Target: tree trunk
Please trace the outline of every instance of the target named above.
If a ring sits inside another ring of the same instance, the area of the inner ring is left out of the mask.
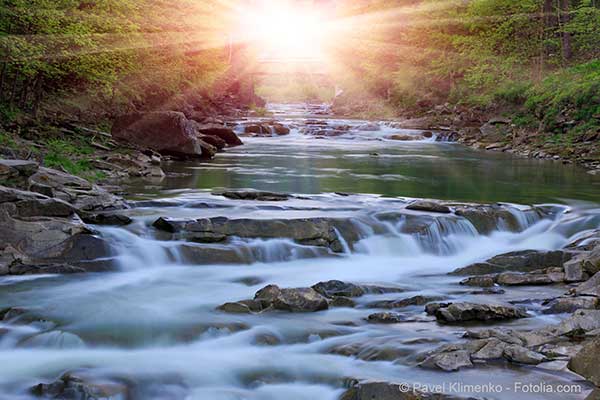
[[[36,81],[34,89],[34,98],[33,103],[32,110],[33,116],[37,118],[40,104],[42,99],[43,91],[43,76],[40,72]]]
[[[7,62],[3,62],[2,64],[2,68],[0,74],[0,99],[3,99],[3,92],[5,80],[7,72]]]
[[[572,57],[572,53],[571,34],[567,30],[566,26],[570,20],[570,0],[560,0],[560,11],[561,33],[561,37],[563,57],[564,60],[570,60]]]

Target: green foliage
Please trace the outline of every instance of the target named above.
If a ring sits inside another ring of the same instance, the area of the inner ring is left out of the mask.
[[[7,147],[12,148],[16,146],[16,141],[9,133],[0,131],[0,146],[4,146]]]
[[[44,157],[44,163],[47,167],[64,170],[69,173],[87,178],[92,180],[101,178],[103,175],[94,170],[87,156],[93,155],[93,149],[82,141],[72,141],[61,139],[51,139],[46,142],[46,153]]]

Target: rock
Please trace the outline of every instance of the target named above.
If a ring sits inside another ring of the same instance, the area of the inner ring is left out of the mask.
[[[218,150],[222,150],[228,145],[225,141],[220,138],[216,136],[203,135],[199,134],[200,135],[197,135],[198,139],[214,147]]]
[[[341,296],[336,296],[329,302],[329,306],[332,307],[350,308],[354,308],[356,305],[355,301],[350,298]]]
[[[212,158],[216,151],[214,147],[198,139],[195,123],[188,120],[183,113],[171,111],[160,111],[158,112],[134,113],[119,117],[114,122],[111,133],[114,138],[155,150],[162,154],[185,158]]]
[[[530,274],[516,273],[506,272],[498,275],[496,281],[499,285],[510,286],[535,285],[544,285],[553,284],[554,282],[548,275],[544,274]]]
[[[258,135],[269,136],[273,135],[272,134],[271,127],[265,124],[266,125],[257,124],[254,124],[250,125],[246,125],[244,129],[244,133],[250,133]]]
[[[15,178],[20,176],[26,178],[32,175],[38,170],[39,166],[37,162],[29,160],[14,160],[0,159],[0,179],[6,179]]]
[[[577,257],[564,263],[565,281],[568,282],[580,282],[584,280],[583,260]]]
[[[547,308],[542,311],[546,314],[572,313],[579,309],[598,309],[600,302],[597,297],[585,296],[580,297],[560,297],[544,303]]]
[[[396,134],[394,135],[388,136],[387,139],[389,139],[399,141],[417,141],[424,140],[424,137],[420,135],[411,135],[407,134],[399,135],[401,134]]]
[[[463,302],[464,303],[457,303],[441,304],[435,309],[430,307],[427,312],[434,315],[439,322],[452,323],[468,321],[484,321],[523,318],[527,317],[527,313],[522,309],[510,306],[490,304],[483,304]]]
[[[515,210],[511,210],[510,207],[499,205],[459,205],[455,207],[455,214],[464,218],[471,222],[480,234],[487,235],[498,230],[506,230],[514,232],[519,232],[526,228],[515,214]],[[544,215],[541,209],[533,207],[532,209],[517,212],[525,214],[532,214],[533,218]]]
[[[273,125],[273,131],[278,135],[287,135],[291,132],[290,128],[280,124],[277,124]]]
[[[81,178],[65,173],[48,168],[40,167],[38,171],[29,178],[29,185],[43,185],[51,188],[54,197],[70,204],[80,211],[96,211],[122,209],[128,208],[124,200],[89,182]]]
[[[424,305],[431,302],[441,300],[442,298],[435,296],[424,296],[418,295],[411,297],[402,299],[394,300],[390,300],[378,301],[367,304],[367,307],[372,308],[387,308],[391,309],[396,308],[401,308],[418,305]]]
[[[481,139],[482,141],[487,143],[498,142],[504,142],[509,138],[510,130],[505,124],[493,124],[488,122],[480,127]]]
[[[438,213],[451,213],[451,209],[444,205],[431,201],[417,200],[408,205],[405,209],[411,210],[424,211]]]
[[[88,214],[83,216],[82,219],[85,223],[97,225],[101,225],[122,226],[128,225],[134,221],[131,218],[125,215],[121,214],[110,214],[103,213],[99,214]]]
[[[217,308],[217,310],[228,313],[241,314],[247,314],[255,312],[259,312],[262,311],[262,306],[260,301],[253,301],[245,300],[247,301],[233,302],[229,302],[222,305]]]
[[[128,396],[128,391],[126,386],[122,384],[104,380],[94,380],[82,375],[68,372],[61,376],[57,381],[47,384],[41,383],[35,386],[30,389],[31,393],[37,396],[42,396],[47,398],[75,400],[104,399],[125,400]]]
[[[499,359],[503,357],[505,348],[509,345],[508,344],[496,338],[491,338],[486,341],[484,346],[476,352],[471,355],[472,360],[486,360],[484,361]]]
[[[199,133],[203,135],[211,136],[216,137],[224,141],[229,147],[233,147],[243,145],[242,140],[237,136],[233,130],[229,128],[216,126],[206,125],[199,125],[197,128]]]
[[[41,216],[54,217],[67,217],[72,215],[76,210],[73,206],[66,202],[58,199],[50,198],[39,193],[29,192],[11,188],[0,186],[0,208],[4,209],[8,214],[14,217],[37,217]]]
[[[289,238],[302,245],[327,247],[334,252],[343,252],[344,248],[336,232],[344,232],[344,239],[350,247],[360,239],[360,233],[353,224],[351,219],[317,218],[291,219],[230,219],[223,217],[218,217],[193,220],[172,219],[163,217],[155,221],[153,226],[160,230],[172,233],[172,238],[178,240],[182,239],[194,241],[221,241],[230,237],[251,238]]]
[[[408,319],[406,316],[398,313],[382,312],[384,313],[378,313],[370,314],[367,318],[368,322],[373,323],[377,323],[390,324],[404,322]]]
[[[356,129],[360,131],[380,131],[381,129],[381,128],[378,124],[372,123],[369,123],[358,126]]]
[[[8,273],[5,275],[29,275],[52,274],[64,274],[83,273],[87,271],[83,268],[74,266],[66,264],[38,264],[28,265],[16,263],[9,267]]]
[[[598,272],[588,280],[580,285],[574,289],[574,293],[580,296],[584,295],[591,296],[600,297],[600,272]]]
[[[541,269],[561,266],[573,257],[573,252],[559,250],[552,251],[525,250],[502,254],[491,258],[484,263],[478,263],[457,269],[450,274],[455,275],[483,275],[510,271],[515,272],[530,272]]]
[[[432,355],[419,364],[419,366],[429,368],[440,369],[446,371],[456,371],[464,367],[473,367],[469,351],[465,350],[456,350]]]
[[[564,320],[555,327],[552,331],[553,334],[560,336],[564,335],[569,336],[580,335],[600,328],[600,310],[578,310],[572,314],[572,316]]]
[[[449,395],[441,393],[428,393],[421,391],[409,384],[405,383],[371,382],[363,382],[355,385],[341,395],[340,400],[466,400],[467,398],[453,395]]]
[[[223,192],[216,192],[212,195],[219,195],[230,199],[239,200],[269,201],[284,201],[289,199],[294,196],[288,194],[263,191],[227,191]]]
[[[570,361],[568,365],[568,368],[580,375],[597,386],[600,386],[600,368],[598,368],[598,361],[600,358],[600,338],[597,338],[583,347]]]
[[[366,292],[364,288],[360,286],[350,283],[344,282],[337,280],[331,280],[324,282],[320,282],[312,286],[312,290],[313,289],[322,295],[326,297],[331,298],[339,296],[348,297],[359,297],[365,294]]]
[[[493,287],[496,281],[495,276],[487,275],[476,276],[467,278],[459,282],[462,285],[470,286],[485,287]]]
[[[324,310],[328,308],[328,302],[326,298],[311,288],[301,288],[281,289],[275,285],[269,285],[256,292],[254,299],[262,302],[264,308],[271,306],[277,310],[293,312],[312,312]]]
[[[547,360],[544,355],[533,351],[521,346],[512,344],[514,345],[507,345],[504,349],[504,357],[508,359],[509,361],[523,364],[527,364],[536,365]]]

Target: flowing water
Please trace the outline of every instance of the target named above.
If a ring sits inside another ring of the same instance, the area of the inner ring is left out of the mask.
[[[565,287],[521,287],[500,295],[475,295],[456,283],[461,279],[446,275],[448,271],[509,251],[529,249],[557,249],[590,230],[600,227],[599,181],[576,167],[470,150],[455,144],[436,142],[434,138],[410,143],[385,139],[392,133],[417,134],[384,126],[380,131],[358,130],[366,121],[328,121],[352,126],[346,135],[318,139],[295,130],[286,137],[243,138],[246,144],[218,155],[215,161],[167,164],[168,177],[160,182],[132,181],[125,188],[138,206],[126,212],[135,222],[125,228],[96,227],[112,245],[119,272],[73,276],[46,276],[0,279],[0,307],[25,307],[31,324],[0,326],[0,382],[0,399],[30,399],[27,388],[37,383],[53,381],[65,371],[83,370],[97,379],[133,382],[135,399],[279,400],[337,400],[349,378],[436,384],[455,382],[512,386],[513,382],[574,383],[579,379],[570,373],[504,364],[491,364],[454,373],[442,373],[416,367],[417,354],[447,343],[459,341],[465,327],[439,325],[424,314],[422,305],[401,310],[413,321],[390,325],[367,324],[365,317],[378,310],[361,307],[375,300],[403,298],[421,294],[476,301],[529,301],[532,317],[503,324],[525,330],[557,322],[566,316],[538,314],[541,300],[565,292]],[[351,218],[362,239],[339,255],[284,239],[254,240],[237,239],[225,245],[205,245],[162,240],[150,224],[160,216],[195,218],[221,216],[259,219],[325,217]],[[329,279],[399,287],[403,293],[362,296],[356,308],[335,308],[311,314],[271,313],[240,315],[218,313],[214,308],[223,303],[252,297],[259,288],[272,283],[284,287],[305,287]],[[440,219],[423,234],[402,233],[406,219],[389,216],[405,205],[405,196],[479,202],[507,202],[520,227],[515,232],[498,220],[496,231],[482,236],[466,219]],[[221,188],[246,188],[295,193],[299,197],[282,202],[234,201],[210,193]],[[233,251],[242,261],[199,265],[185,253],[188,246]],[[586,394],[521,393],[523,399],[582,399]],[[289,114],[298,109],[278,107],[278,118],[299,126],[305,116]],[[516,398],[511,390],[484,396],[501,399]],[[342,355],[344,348],[360,347],[359,357]],[[546,214],[535,213],[526,205],[545,204]]]

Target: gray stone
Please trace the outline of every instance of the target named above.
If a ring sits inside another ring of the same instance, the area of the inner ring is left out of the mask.
[[[470,286],[485,287],[493,287],[496,282],[495,276],[489,275],[483,275],[479,276],[475,276],[467,278],[459,282],[462,285]]]
[[[579,309],[597,309],[600,304],[598,297],[586,296],[580,296],[576,297],[560,297],[543,304],[548,307],[542,311],[547,314],[568,313],[572,313]]]
[[[572,316],[564,320],[555,327],[552,332],[556,335],[568,335],[566,336],[580,335],[600,328],[600,310],[578,310],[572,314]]]
[[[465,350],[456,350],[432,355],[419,364],[419,366],[429,368],[440,369],[446,371],[456,371],[464,367],[472,367],[472,364],[469,351]]]
[[[598,362],[600,358],[600,338],[599,338],[592,341],[583,347],[580,352],[571,359],[569,363],[568,368],[580,375],[597,386],[600,386],[600,370]]]
[[[299,288],[281,289],[275,285],[269,285],[256,292],[254,299],[261,301],[263,308],[272,307],[277,310],[293,312],[312,312],[324,310],[328,308],[328,302],[326,298],[311,288]]]
[[[83,375],[68,372],[61,376],[57,381],[47,384],[41,383],[31,388],[31,393],[37,396],[42,396],[47,398],[71,400],[104,399],[125,400],[128,392],[127,387],[123,384],[104,380],[96,381]]]
[[[262,191],[227,191],[223,192],[216,192],[212,195],[219,195],[230,199],[239,200],[269,201],[284,201],[289,199],[293,197],[292,195],[281,193]]]
[[[381,313],[377,313],[371,314],[367,317],[367,321],[371,323],[390,324],[398,323],[402,322],[406,322],[409,318],[403,314],[387,312],[383,312]]]
[[[402,299],[392,300],[387,300],[372,302],[366,305],[370,308],[388,308],[386,309],[403,308],[418,305],[424,305],[431,302],[435,301],[439,301],[444,299],[438,296],[424,296],[419,295],[411,297]]]
[[[291,219],[230,219],[223,217],[219,217],[191,220],[174,219],[162,217],[155,221],[153,225],[158,229],[167,232],[173,233],[173,239],[182,239],[194,241],[220,241],[230,237],[253,238],[289,238],[302,245],[326,247],[335,252],[343,252],[344,248],[336,232],[343,232],[344,238],[350,247],[360,239],[360,233],[353,223],[351,219],[317,218]]]
[[[555,283],[548,275],[544,274],[532,274],[512,273],[508,272],[506,273],[502,273],[497,276],[497,282],[499,285],[510,286],[537,285],[547,285]]]
[[[364,382],[355,385],[342,394],[340,400],[466,400],[466,398],[448,394],[436,393],[426,393],[418,390],[409,384],[405,383],[371,382]]]
[[[417,200],[410,203],[405,209],[412,210],[429,212],[438,213],[451,213],[451,209],[448,207],[439,203],[433,201],[421,200]]]
[[[560,250],[554,251],[524,250],[502,254],[491,258],[484,263],[478,263],[457,269],[450,274],[455,275],[481,275],[506,272],[530,272],[546,268],[561,267],[567,261],[573,257],[573,253],[569,251],[564,251]]]
[[[584,280],[583,260],[578,257],[570,260],[564,263],[565,281],[568,282],[580,282]]]
[[[585,282],[581,284],[576,288],[574,289],[574,293],[578,295],[586,295],[591,296],[600,297],[600,272],[597,273]]]
[[[312,286],[312,290],[313,289],[322,295],[326,297],[332,298],[336,296],[353,297],[359,297],[365,294],[367,292],[361,286],[337,280],[329,280],[331,281],[320,282]]]
[[[454,323],[468,321],[483,321],[498,320],[520,318],[524,318],[528,316],[523,309],[505,305],[470,303],[466,301],[461,303],[457,303],[443,304],[432,312],[431,308],[428,312],[434,315],[439,322]]]
[[[509,361],[524,364],[536,365],[547,360],[547,358],[542,354],[533,351],[526,348],[522,346],[516,345],[507,345],[504,349],[504,357],[508,359]]]

